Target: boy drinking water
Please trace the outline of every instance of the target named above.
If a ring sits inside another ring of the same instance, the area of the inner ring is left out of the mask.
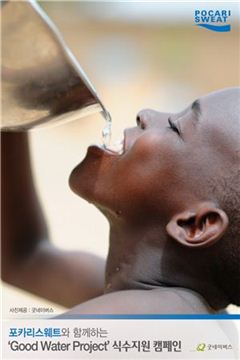
[[[137,126],[124,131],[123,147],[119,153],[94,146],[89,147],[85,158],[73,171],[69,179],[70,186],[76,194],[93,203],[108,219],[110,227],[110,243],[107,261],[87,253],[62,251],[54,247],[49,240],[46,224],[39,205],[32,178],[29,154],[27,133],[2,133],[2,278],[7,282],[67,307],[76,306],[69,313],[212,313],[223,309],[230,304],[240,305],[240,244],[239,240],[240,218],[240,88],[230,88],[212,93],[195,101],[186,109],[178,114],[162,113],[151,110],[142,110],[137,117]]]

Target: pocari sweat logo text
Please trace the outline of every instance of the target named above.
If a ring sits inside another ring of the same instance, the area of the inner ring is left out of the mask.
[[[198,26],[205,28],[209,30],[220,32],[229,32],[231,29],[231,25],[227,23],[231,14],[231,10],[207,10],[203,9],[203,10],[196,9],[194,13],[195,23]]]

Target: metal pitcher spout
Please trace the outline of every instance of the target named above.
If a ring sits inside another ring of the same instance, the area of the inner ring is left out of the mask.
[[[34,0],[26,1],[8,1],[2,7],[2,120],[1,129],[10,131],[25,130],[48,124],[54,124],[60,121],[69,121],[74,120],[93,112],[100,112],[107,113],[94,88],[81,68],[78,62],[66,45],[56,27],[43,10]]]

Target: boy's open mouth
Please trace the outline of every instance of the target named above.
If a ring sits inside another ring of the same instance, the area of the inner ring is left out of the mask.
[[[106,154],[116,156],[120,156],[124,154],[126,149],[124,148],[126,147],[125,142],[125,135],[124,138],[110,145],[105,146],[101,145],[93,145],[89,146],[88,151],[95,154],[96,155],[102,155]]]
[[[122,155],[124,153],[125,149],[124,143],[124,139],[123,139],[119,141],[118,141],[111,145],[110,145],[102,148],[106,151],[111,153],[115,155]]]

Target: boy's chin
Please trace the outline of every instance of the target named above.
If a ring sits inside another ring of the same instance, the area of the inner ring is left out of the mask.
[[[72,191],[78,196],[87,201],[90,203],[97,204],[97,199],[95,182],[93,178],[86,176],[83,175],[85,174],[79,174],[79,173],[78,165],[71,173],[69,177],[69,186]]]
[[[79,170],[78,166],[75,168],[74,168],[69,177],[69,186],[72,191],[77,195],[80,197],[84,198],[87,201],[90,196],[91,192],[90,188],[90,184],[88,180],[88,179],[83,180],[83,176],[80,176],[79,174]]]

